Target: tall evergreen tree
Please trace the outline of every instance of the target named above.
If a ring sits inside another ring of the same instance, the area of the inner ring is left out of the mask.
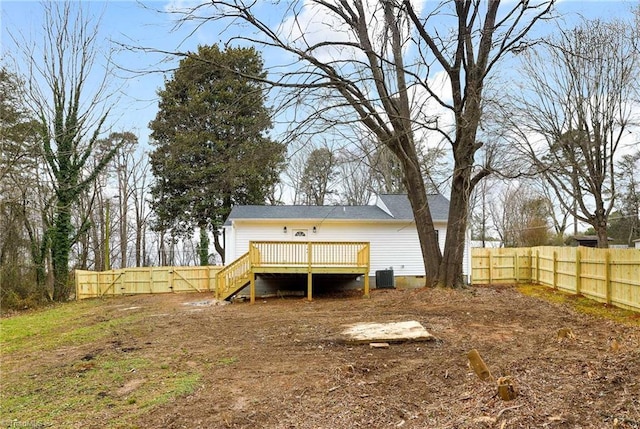
[[[276,183],[283,165],[285,146],[270,139],[267,134],[271,126],[270,111],[265,105],[265,91],[257,80],[266,76],[260,55],[252,48],[228,48],[221,50],[216,46],[200,46],[197,53],[184,58],[171,78],[165,81],[165,88],[159,91],[159,110],[154,120],[150,122],[155,149],[150,156],[152,171],[157,180],[152,189],[153,205],[157,218],[156,229],[171,229],[176,235],[191,235],[196,227],[200,229],[200,263],[208,263],[208,230],[213,231],[216,250],[223,258],[224,251],[217,232],[234,204],[262,204],[272,185]]]

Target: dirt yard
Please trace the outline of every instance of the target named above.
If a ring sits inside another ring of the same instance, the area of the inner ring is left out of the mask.
[[[373,291],[370,300],[357,295],[317,296],[312,303],[300,298],[259,300],[254,306],[246,302],[220,306],[194,305],[213,298],[209,295],[193,294],[142,296],[105,300],[95,311],[96,320],[109,320],[127,314],[135,318],[112,328],[108,336],[72,348],[54,349],[24,359],[25,371],[57,377],[82,368],[105,353],[125,353],[128,359],[152,360],[163,369],[199,374],[193,387],[163,403],[141,407],[127,417],[125,407],[104,407],[84,415],[75,427],[214,428],[640,428],[640,328],[574,312],[570,307],[526,296],[509,287],[485,287],[456,291],[437,289]],[[344,324],[360,322],[392,322],[417,319],[438,339],[432,342],[391,344],[389,348],[371,348],[368,344],[350,345],[337,340]],[[141,396],[145,385],[153,382],[154,372],[127,370],[116,385],[88,391],[97,398]],[[467,352],[477,348],[495,378],[510,375],[519,395],[508,403],[499,398],[495,381],[481,382],[468,365]],[[56,416],[42,416],[39,420],[58,428]]]

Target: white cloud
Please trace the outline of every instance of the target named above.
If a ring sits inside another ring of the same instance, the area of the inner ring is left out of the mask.
[[[355,42],[357,38],[353,31],[343,19],[326,6],[318,5],[314,0],[304,0],[300,8],[295,11],[292,10],[288,17],[283,21],[278,30],[278,34],[282,35],[286,41],[303,50],[321,43],[328,42],[339,44],[339,46],[322,46],[313,51],[314,56],[325,62],[355,59],[364,60],[364,53],[359,49],[354,48],[344,45],[348,42]],[[368,33],[375,50],[379,52],[383,44],[388,42],[382,35],[384,24],[382,5],[379,0],[364,0],[364,15],[367,20]],[[415,0],[413,5],[419,15],[421,13],[425,0]],[[337,8],[344,8],[335,1]]]
[[[169,0],[165,5],[163,9],[165,12],[172,13],[186,13],[192,10],[199,5],[203,4],[202,0]]]

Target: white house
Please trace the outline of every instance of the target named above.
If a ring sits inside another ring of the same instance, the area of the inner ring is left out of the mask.
[[[375,286],[376,272],[383,271],[393,270],[396,287],[424,287],[424,267],[416,228],[408,196],[403,195],[378,195],[374,205],[358,206],[309,206],[287,205],[277,206],[255,205],[237,206],[233,208],[224,225],[225,247],[225,260],[228,265],[249,250],[249,241],[320,241],[324,242],[349,241],[370,243],[370,283]],[[449,201],[440,194],[428,196],[431,214],[436,228],[441,250],[444,246],[449,207]],[[470,250],[467,239],[463,272],[467,280],[469,272]]]

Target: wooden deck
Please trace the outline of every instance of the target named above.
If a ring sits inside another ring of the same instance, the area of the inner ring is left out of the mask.
[[[219,272],[217,276],[217,298],[222,299],[227,299],[249,284],[251,302],[255,302],[255,275],[263,273],[307,273],[307,298],[312,301],[312,274],[355,274],[364,276],[364,296],[369,297],[370,244],[366,242],[316,242],[252,241],[249,245],[249,251]]]

